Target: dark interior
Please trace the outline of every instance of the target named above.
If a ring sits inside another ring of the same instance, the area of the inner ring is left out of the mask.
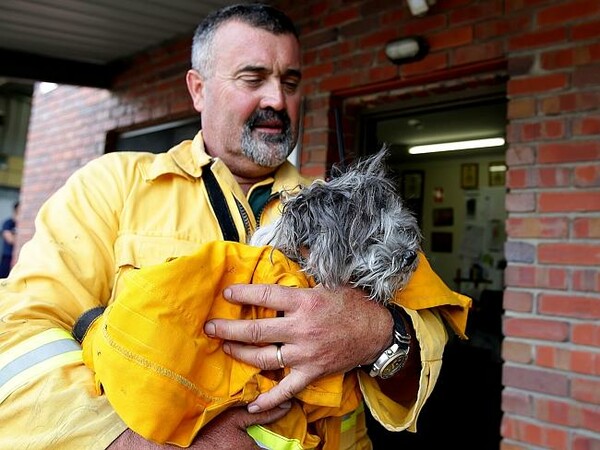
[[[417,433],[403,432],[389,432],[368,415],[368,428],[375,450],[398,448],[405,450],[427,450],[447,448],[459,448],[463,450],[483,450],[499,448],[501,438],[500,434],[501,408],[501,377],[502,363],[500,354],[502,306],[502,291],[483,290],[480,299],[474,299],[473,308],[470,314],[467,329],[469,340],[465,341],[452,337],[445,348],[443,367],[437,385],[419,417]]]

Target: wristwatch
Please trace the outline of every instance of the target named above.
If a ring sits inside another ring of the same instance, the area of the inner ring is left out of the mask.
[[[387,306],[392,315],[394,323],[394,335],[392,345],[384,351],[372,365],[369,374],[372,377],[378,377],[384,379],[390,378],[400,371],[406,363],[409,354],[411,337],[408,331],[401,307],[391,303]]]

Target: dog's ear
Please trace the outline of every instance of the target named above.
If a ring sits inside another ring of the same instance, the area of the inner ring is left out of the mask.
[[[290,199],[294,197],[295,196],[288,191],[286,190],[282,190],[280,194],[282,203],[287,203]]]
[[[280,193],[280,198],[282,203],[285,204],[299,195],[304,187],[305,186],[299,185],[295,186],[297,187],[283,189]]]

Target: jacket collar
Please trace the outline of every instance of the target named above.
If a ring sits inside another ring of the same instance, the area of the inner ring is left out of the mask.
[[[158,154],[145,174],[144,178],[148,181],[152,181],[166,174],[173,174],[195,179],[201,177],[203,167],[210,163],[214,159],[206,153],[202,135],[202,131],[199,131],[192,140],[185,140],[171,148],[167,153]],[[259,182],[257,185],[262,185],[273,183],[272,192],[277,192],[294,190],[300,185],[307,185],[311,180],[300,175],[295,167],[287,161],[278,168],[274,175]]]
[[[173,174],[183,176],[189,178],[200,178],[202,171],[202,167],[211,161],[211,157],[205,152],[203,140],[201,131],[200,130],[192,140],[185,140],[171,148],[168,152],[164,153],[158,154],[144,175],[145,181],[153,181],[162,176],[168,174]]]

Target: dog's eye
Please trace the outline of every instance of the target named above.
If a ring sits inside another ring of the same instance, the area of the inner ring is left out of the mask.
[[[402,267],[406,267],[412,264],[415,260],[417,256],[417,253],[411,250],[405,252],[402,257]]]

